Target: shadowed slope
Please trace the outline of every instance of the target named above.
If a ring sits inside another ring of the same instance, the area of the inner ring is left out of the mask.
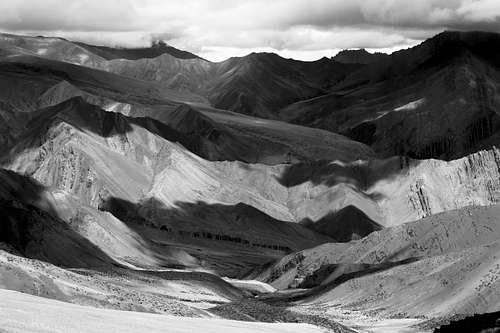
[[[116,198],[110,198],[100,204],[99,209],[110,212],[123,221],[149,226],[178,235],[188,236],[194,238],[202,238],[215,241],[228,241],[252,247],[261,247],[284,252],[288,252],[301,248],[307,248],[310,244],[326,242],[332,240],[296,223],[287,222],[276,220],[250,206],[240,203],[235,205],[209,204],[201,202],[189,203],[176,202],[174,208],[168,208],[159,201],[153,198],[139,204],[135,204]]]
[[[382,226],[372,220],[360,210],[354,206],[350,205],[336,212],[327,215],[315,222],[310,221],[302,222],[311,229],[316,231],[322,234],[327,235],[339,242],[344,242],[362,238],[374,231],[380,230]]]
[[[417,158],[437,158],[450,159],[460,157],[497,143],[500,119],[495,111],[498,107],[496,98],[500,85],[499,63],[493,55],[500,46],[500,36],[493,33],[474,33],[444,32],[413,48],[396,52],[385,59],[368,65],[353,73],[335,87],[330,94],[292,104],[280,112],[293,122],[327,129],[344,134],[368,144],[384,156],[399,154]]]
[[[29,177],[19,175],[14,172],[0,169],[0,209],[1,213],[0,232],[0,241],[9,245],[19,252],[28,257],[47,261],[57,265],[68,267],[93,267],[108,266],[116,262],[95,245],[74,230],[64,221],[58,217],[50,199],[47,198],[46,189],[40,184]]]
[[[277,111],[284,106],[296,101],[317,96],[330,86],[342,80],[346,74],[353,70],[355,66],[344,65],[324,58],[315,62],[303,62],[282,58],[276,54],[264,53],[253,53],[245,57],[232,58],[217,64],[216,74],[212,80],[208,82],[208,95],[214,106],[218,108],[231,110],[240,113],[273,119],[279,119]]]
[[[500,311],[489,313],[476,314],[472,316],[457,320],[454,320],[448,324],[440,326],[433,331],[435,333],[443,333],[465,331],[472,333],[492,333],[497,332],[500,328]]]

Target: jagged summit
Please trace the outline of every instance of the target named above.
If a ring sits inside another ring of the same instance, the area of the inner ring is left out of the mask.
[[[363,49],[351,49],[347,50],[343,50],[336,54],[332,59],[339,62],[343,63],[352,64],[367,64],[379,61],[387,58],[389,55],[382,53],[371,53]]]

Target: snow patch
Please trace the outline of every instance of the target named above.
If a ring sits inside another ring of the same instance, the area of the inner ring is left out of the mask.
[[[89,56],[85,54],[79,54],[78,57],[80,62],[82,63],[86,62],[89,58]]]
[[[234,279],[226,277],[223,277],[223,281],[224,280],[229,283],[238,288],[255,290],[256,291],[263,293],[271,293],[276,291],[276,288],[266,283],[256,280],[244,280]]]
[[[394,111],[405,111],[414,110],[421,106],[425,103],[426,99],[425,98],[421,98],[421,99],[416,100],[408,103],[402,106],[395,108]]]

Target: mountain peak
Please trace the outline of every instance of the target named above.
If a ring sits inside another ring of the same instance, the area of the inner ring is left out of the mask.
[[[379,53],[369,53],[366,49],[362,48],[363,49],[346,49],[341,51],[334,56],[333,60],[343,63],[350,64],[354,63],[363,64],[367,64],[375,62],[387,57],[387,54]]]
[[[155,58],[164,54],[168,54],[176,58],[183,59],[203,59],[192,53],[172,47],[162,40],[157,41],[154,41],[150,47],[127,48],[111,47],[99,45],[91,45],[81,42],[76,42],[74,43],[107,60],[119,59],[136,60],[146,58]]]

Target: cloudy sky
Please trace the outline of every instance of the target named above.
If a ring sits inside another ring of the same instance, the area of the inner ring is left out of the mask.
[[[372,51],[388,52],[413,45],[445,29],[500,31],[500,0],[0,0],[0,31],[13,33],[58,36],[94,43],[118,46],[144,46],[156,39],[162,39],[175,47],[193,52],[210,60],[219,61],[231,56],[240,56],[255,51],[266,51],[275,52],[285,57],[308,60],[332,56],[341,49],[352,48],[366,48]]]

